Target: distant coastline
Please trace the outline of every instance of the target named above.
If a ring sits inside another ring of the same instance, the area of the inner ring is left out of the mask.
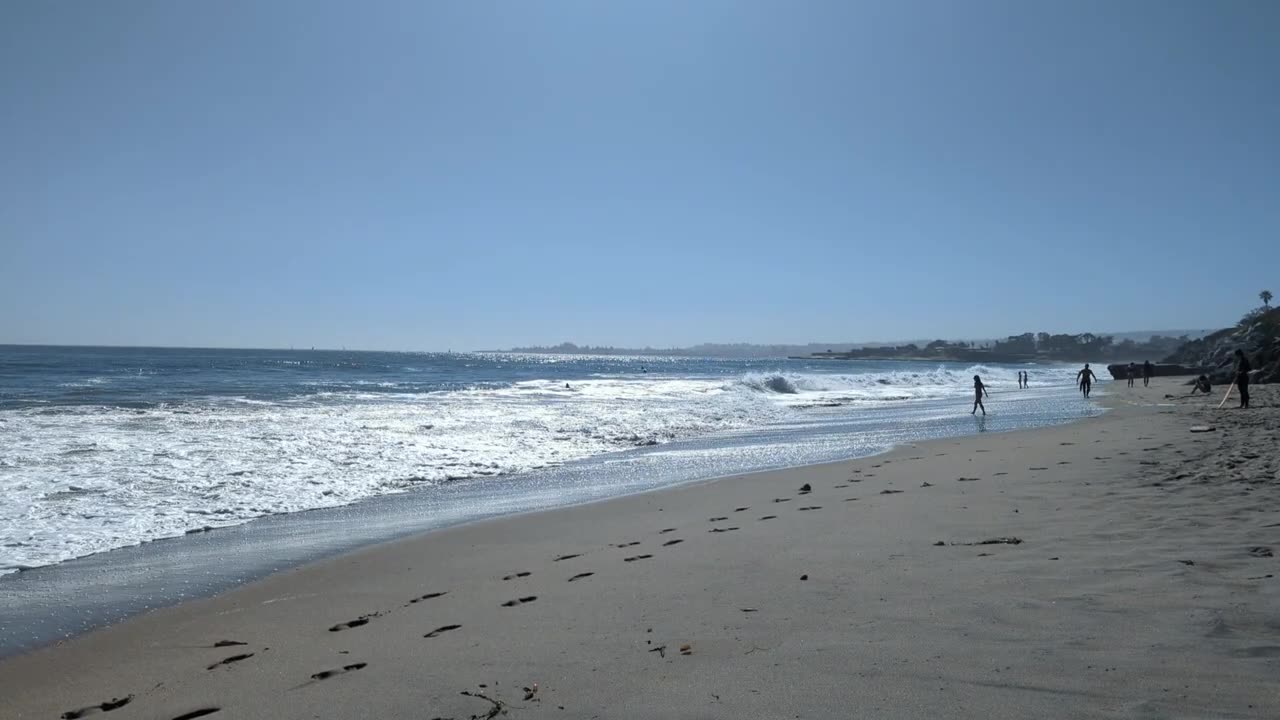
[[[895,343],[874,342],[852,343],[809,343],[801,345],[734,343],[706,343],[685,347],[655,348],[651,347],[635,348],[581,345],[569,342],[551,346],[532,346],[490,351],[531,354],[749,358],[784,358],[796,360],[878,360],[1025,363],[1120,360],[1156,360],[1169,356],[1187,343],[1210,334],[1213,330],[1190,330],[1139,331],[1105,334],[1082,333],[1078,334],[1025,333],[1000,339],[954,340],[920,340]]]

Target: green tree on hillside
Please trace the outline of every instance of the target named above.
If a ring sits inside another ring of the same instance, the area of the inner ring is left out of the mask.
[[[1259,297],[1263,302],[1265,307],[1269,307],[1269,302],[1273,297],[1272,293],[1268,290],[1264,290],[1259,293]]]

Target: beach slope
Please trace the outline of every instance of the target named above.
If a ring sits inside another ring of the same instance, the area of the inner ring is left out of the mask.
[[[1185,388],[1160,379],[1148,389],[1114,390],[1111,413],[1067,426],[921,443],[874,458],[736,477],[569,508],[477,523],[368,548],[270,577],[216,597],[168,608],[0,663],[0,718],[461,718],[506,716],[513,718],[1273,718],[1280,715],[1280,412],[1273,388],[1257,388],[1252,412],[1214,411],[1218,399],[1166,399]]]

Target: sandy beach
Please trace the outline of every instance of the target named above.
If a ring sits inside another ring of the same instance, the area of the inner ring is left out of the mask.
[[[1214,410],[1220,397],[1184,399],[1180,379],[1160,379],[1144,390],[1110,386],[1109,414],[1060,427],[923,442],[872,458],[722,479],[558,510],[480,522],[368,548],[269,577],[216,597],[167,608],[0,663],[0,718],[492,718],[1272,718],[1280,716],[1280,458],[1280,392],[1257,386],[1252,411]]]

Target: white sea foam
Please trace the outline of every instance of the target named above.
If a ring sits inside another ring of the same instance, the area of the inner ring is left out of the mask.
[[[856,374],[754,373],[739,377],[599,376],[572,382],[537,380],[443,392],[387,393],[389,383],[370,383],[382,391],[333,390],[281,402],[244,398],[216,398],[145,409],[85,406],[36,407],[0,412],[0,484],[6,495],[0,506],[0,572],[46,564],[205,527],[235,524],[262,515],[346,504],[360,499],[461,478],[514,473],[637,446],[789,421],[808,404],[863,404],[953,396],[968,393],[973,373],[1012,386],[1015,370],[979,368]]]

